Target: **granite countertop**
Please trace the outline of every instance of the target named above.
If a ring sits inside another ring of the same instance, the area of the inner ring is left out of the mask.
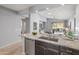
[[[23,34],[20,36],[31,39],[32,40],[36,40],[49,43],[52,44],[54,44],[64,46],[78,50],[79,50],[79,40],[71,40],[73,41],[69,40],[65,40],[67,39],[67,37],[63,36],[59,36],[55,37],[58,38],[58,42],[56,42],[48,40],[43,39],[39,39],[40,36],[48,36],[46,34],[42,34],[36,35],[35,36],[30,34]]]

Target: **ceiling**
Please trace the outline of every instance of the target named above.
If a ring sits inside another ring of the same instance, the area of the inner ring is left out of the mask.
[[[49,18],[58,19],[62,20],[63,18],[65,20],[70,18],[71,17],[75,15],[75,11],[77,11],[75,9],[76,5],[62,5],[64,6],[60,6],[56,8],[52,8],[47,10],[46,8],[45,10],[38,12],[40,13],[36,13],[38,14],[42,17]]]
[[[1,4],[1,6],[2,6],[15,11],[19,11],[24,10],[30,7],[34,7],[30,10],[34,11],[37,10],[43,10],[49,7],[50,8],[55,8],[61,6],[60,4],[36,4],[38,5],[34,4]]]
[[[50,8],[56,8],[61,6],[61,4],[38,4],[34,6],[33,6],[31,11],[34,12],[35,12],[35,10],[41,11],[46,10],[46,8],[52,9]]]
[[[1,6],[8,8],[15,11],[20,11],[28,8],[34,5],[35,4],[1,4]]]
[[[24,12],[24,10],[27,11],[24,9],[27,9],[31,7],[32,7],[31,10],[31,11],[36,13],[36,10],[38,10],[39,14],[43,17],[50,18],[63,19],[68,19],[69,18],[74,14],[75,8],[74,9],[75,5],[74,4],[72,5],[68,5],[54,4],[36,4],[38,5],[32,4],[3,4],[0,6],[2,6],[15,11],[21,11],[19,12],[23,11]],[[49,9],[46,9],[47,8]],[[24,14],[24,13],[23,13],[23,14]]]

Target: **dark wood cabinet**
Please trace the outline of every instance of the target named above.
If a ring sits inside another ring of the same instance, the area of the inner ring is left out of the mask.
[[[35,54],[38,55],[55,55],[59,54],[58,46],[51,44],[43,42],[37,41],[35,41]]]
[[[70,50],[66,47],[62,46],[60,48],[60,55],[72,55],[72,50]]]
[[[79,50],[73,49],[68,47],[62,46],[57,45],[43,42],[39,41],[35,41],[35,54],[38,55],[79,55]]]
[[[56,51],[50,48],[49,50],[48,48],[46,49],[45,50],[44,54],[47,55],[58,55],[58,51]]]
[[[61,55],[79,55],[79,50],[74,49],[67,47],[61,46],[60,49]]]
[[[35,55],[44,55],[44,47],[39,45],[36,45],[35,48]]]

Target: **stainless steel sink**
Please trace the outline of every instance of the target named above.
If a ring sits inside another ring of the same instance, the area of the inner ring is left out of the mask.
[[[53,38],[41,36],[40,38],[39,36],[39,39],[43,39],[52,41],[57,42],[58,42],[58,39],[57,38]]]

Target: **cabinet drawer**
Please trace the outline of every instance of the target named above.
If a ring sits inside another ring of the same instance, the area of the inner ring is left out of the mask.
[[[35,55],[44,55],[44,48],[42,46],[36,45],[35,46]]]
[[[73,53],[71,54],[75,55],[79,55],[79,50],[72,49]]]
[[[52,49],[48,48],[46,48],[44,54],[47,55],[58,55],[59,53],[59,51],[57,50]]]
[[[62,51],[60,55],[72,55],[72,53],[63,52]]]
[[[67,53],[71,53],[73,55],[79,55],[79,50],[76,50],[71,48],[67,48],[66,51]]]
[[[35,43],[36,45],[45,46],[45,42],[37,41],[35,41]]]
[[[74,49],[67,47],[63,47],[63,45],[60,49],[60,52],[64,52],[72,55],[79,55],[79,50]]]
[[[39,51],[41,50],[36,50],[35,53],[35,55],[44,55],[44,51],[43,50]]]
[[[46,47],[49,48],[56,50],[59,50],[59,46],[54,44],[46,43]]]
[[[71,51],[73,50],[67,47],[61,46],[60,49],[61,54],[62,52],[65,53],[72,54],[73,51]]]
[[[57,45],[44,42],[39,41],[35,41],[36,46],[37,45],[44,46],[45,48],[49,48],[59,50],[59,46]]]

